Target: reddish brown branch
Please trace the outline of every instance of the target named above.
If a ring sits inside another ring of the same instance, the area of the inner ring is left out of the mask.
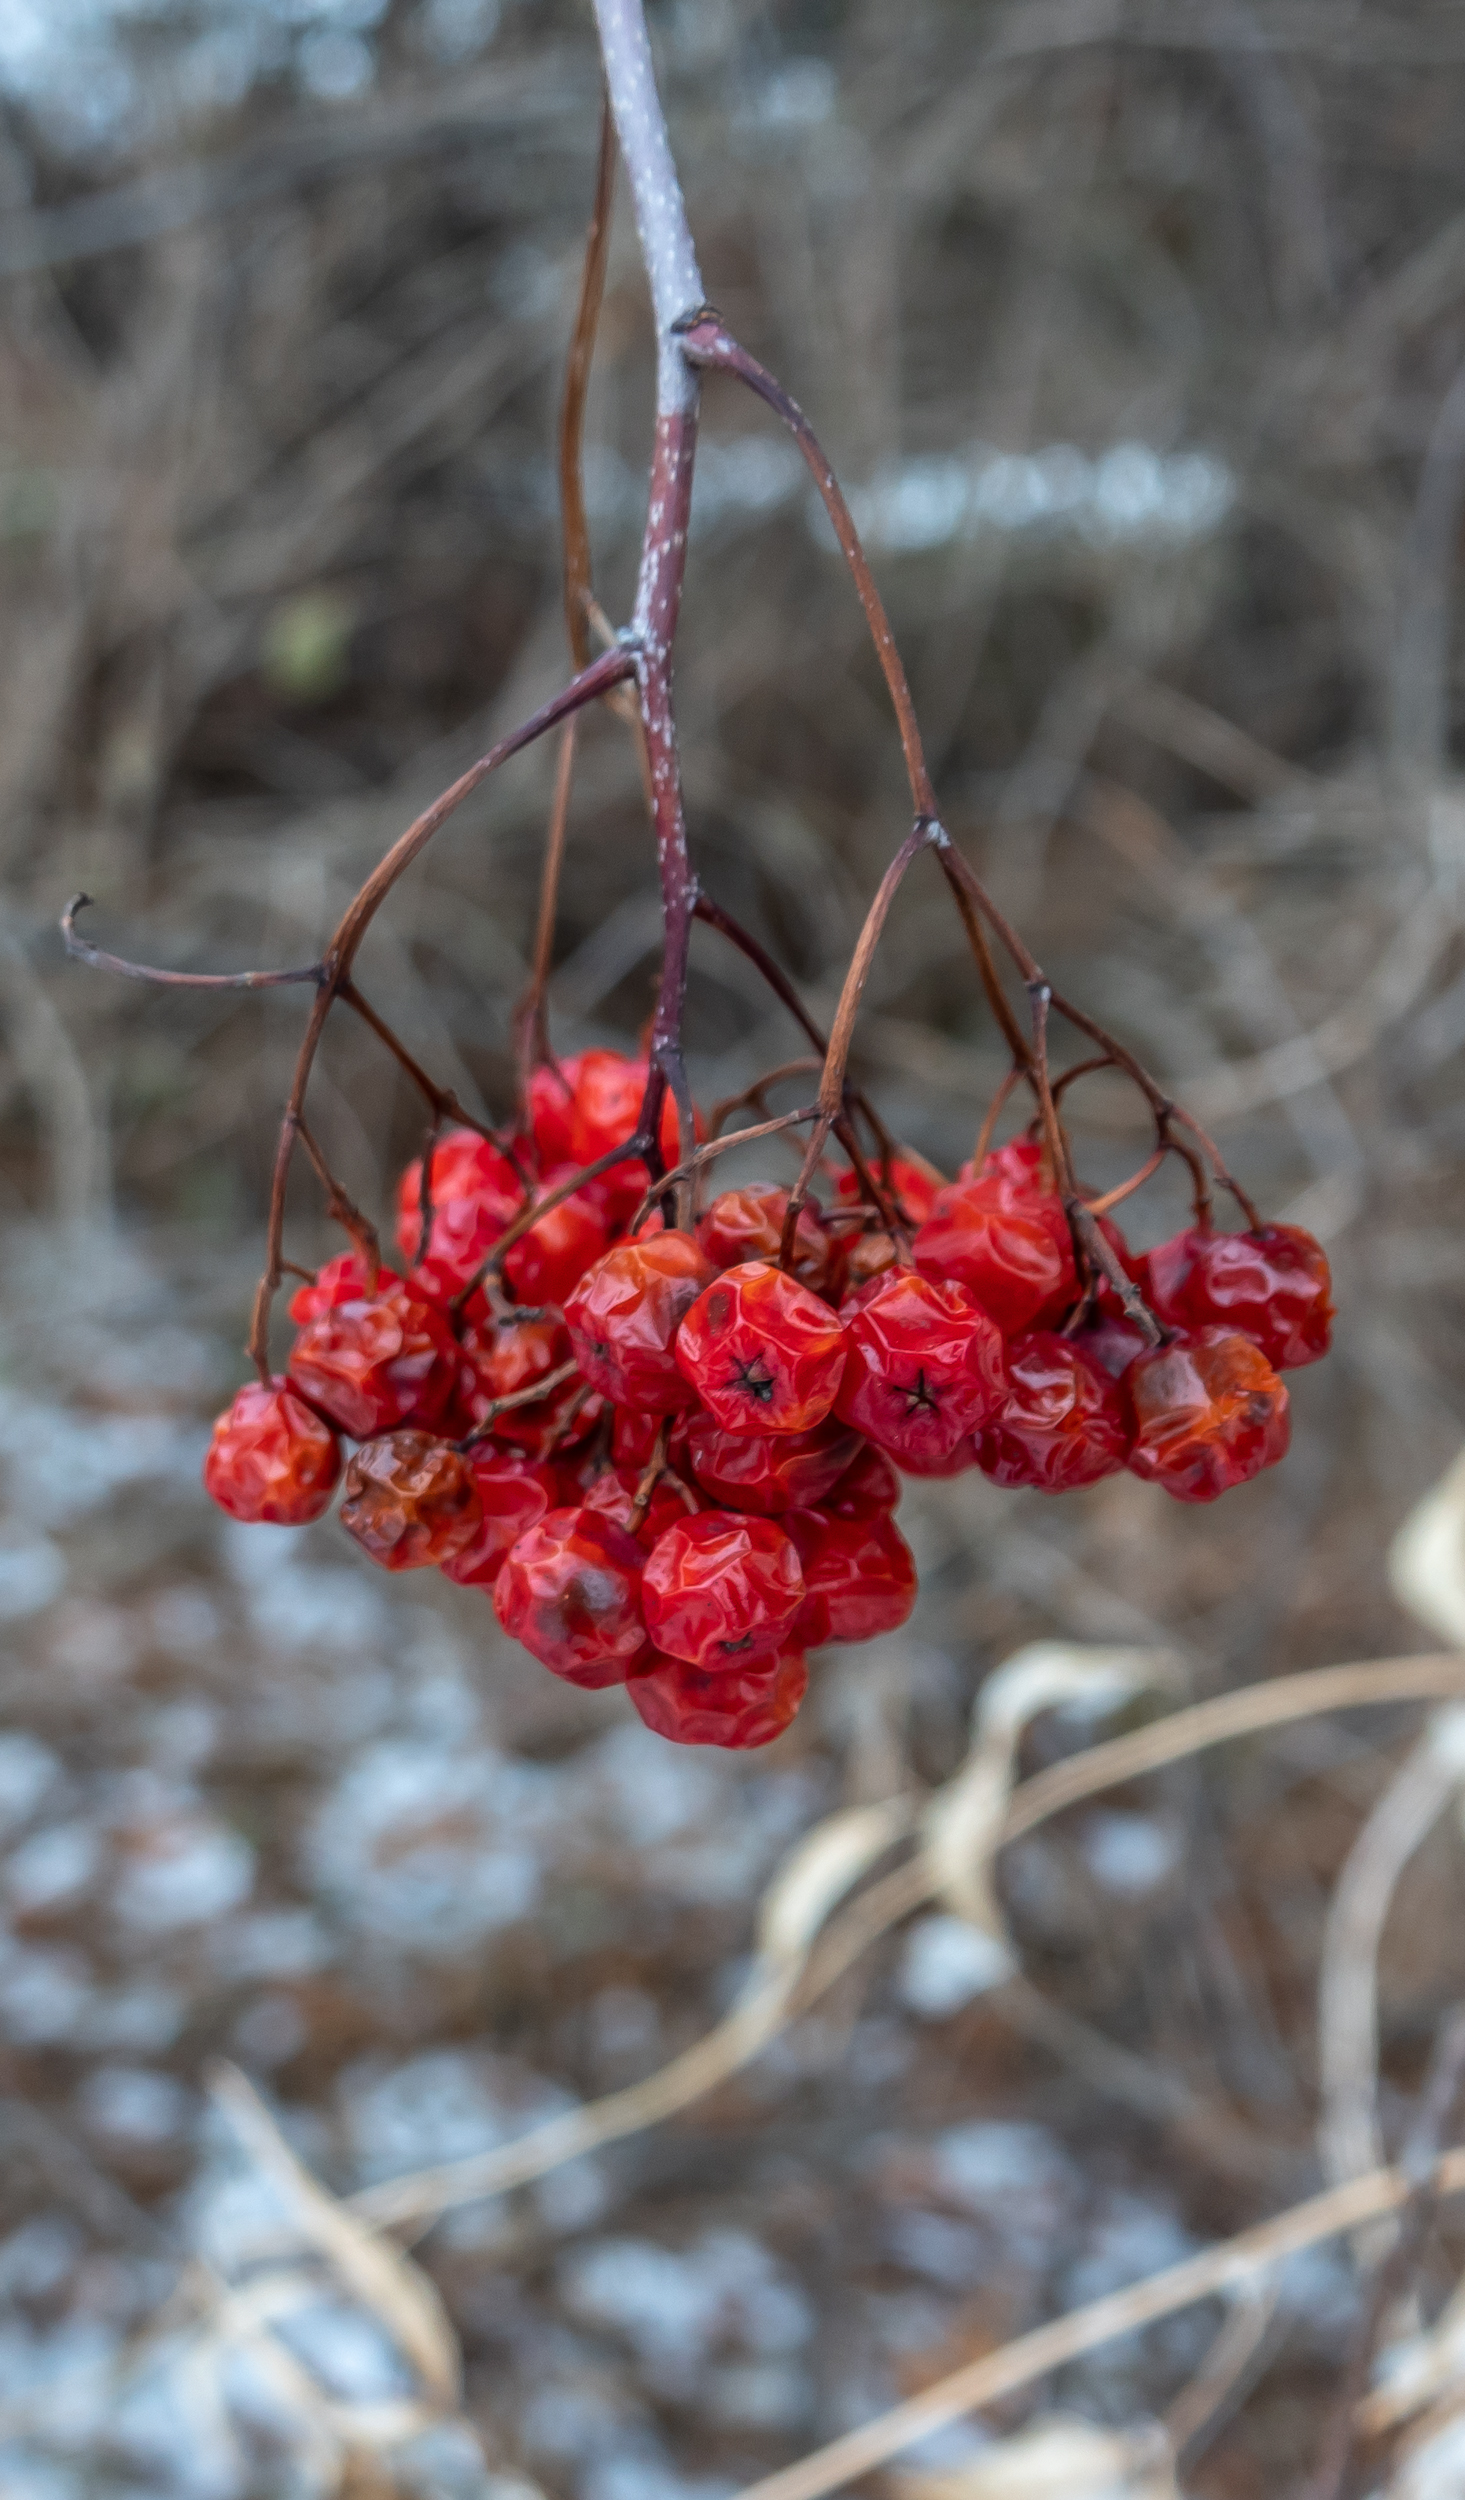
[[[303,967],[274,970],[254,970],[229,974],[202,974],[181,972],[134,962],[98,948],[77,933],[74,923],[79,910],[92,906],[93,898],[81,891],[71,899],[59,922],[67,955],[89,967],[156,986],[205,990],[257,990],[270,987],[322,981],[326,968],[319,961]]]

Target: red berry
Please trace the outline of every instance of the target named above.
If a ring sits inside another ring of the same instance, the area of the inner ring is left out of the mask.
[[[1165,1324],[1188,1330],[1212,1326],[1235,1330],[1254,1340],[1275,1370],[1303,1367],[1321,1358],[1329,1349],[1333,1313],[1329,1264],[1320,1244],[1302,1228],[1283,1224],[1234,1235],[1195,1227],[1150,1252],[1146,1263],[1147,1299]]]
[[[441,1565],[447,1577],[460,1584],[492,1588],[512,1546],[551,1511],[563,1507],[564,1497],[558,1472],[552,1465],[496,1449],[491,1442],[481,1442],[464,1452],[482,1513],[471,1539]]]
[[[525,1305],[562,1304],[605,1249],[610,1232],[603,1209],[589,1195],[578,1190],[546,1211],[504,1255],[503,1273],[506,1284]],[[571,1176],[563,1167],[546,1175],[546,1185],[555,1186]]]
[[[894,1510],[901,1498],[902,1489],[899,1478],[887,1457],[881,1452],[867,1445],[828,1495],[817,1506],[834,1518],[855,1518]]]
[[[289,1375],[304,1396],[354,1438],[361,1440],[409,1421],[428,1428],[441,1418],[457,1380],[458,1349],[440,1313],[393,1277],[371,1298],[345,1303],[320,1314],[301,1331],[290,1358]]]
[[[715,1270],[755,1260],[778,1261],[790,1190],[770,1185],[759,1185],[727,1191],[713,1200],[697,1227],[698,1240]],[[815,1207],[807,1203],[801,1208],[796,1227],[791,1272],[810,1290],[823,1295],[828,1290],[836,1248]]]
[[[643,1471],[633,1467],[613,1467],[601,1470],[584,1494],[584,1507],[608,1519],[634,1537],[647,1555],[664,1532],[701,1509],[695,1495],[681,1489],[678,1482],[664,1472],[653,1489],[643,1524],[633,1531],[630,1522]]]
[[[466,1547],[480,1524],[481,1507],[472,1472],[465,1458],[447,1443],[420,1432],[403,1431],[371,1441],[356,1452],[348,1466],[340,1522],[375,1562],[392,1571],[445,1563]]]
[[[845,1239],[841,1250],[839,1272],[841,1297],[848,1299],[864,1293],[897,1263],[897,1251],[893,1235],[875,1228]]]
[[[704,1410],[689,1417],[686,1439],[689,1463],[699,1485],[715,1502],[727,1508],[766,1515],[821,1503],[849,1470],[861,1450],[860,1434],[831,1417],[808,1432],[792,1434],[728,1433]]]
[[[985,1155],[977,1172],[971,1165],[963,1166],[959,1178],[964,1181],[973,1177],[1001,1188],[1012,1204],[1052,1190],[1051,1173],[1045,1178],[1043,1142],[1039,1137],[1019,1136]]]
[[[977,1465],[994,1481],[1008,1487],[1033,1486],[1054,1494],[1090,1483],[1125,1466],[1132,1435],[1121,1391],[1106,1370],[1086,1353],[1083,1342],[1042,1331],[1013,1340],[1008,1349],[1011,1390],[1006,1404],[974,1438]]]
[[[587,1273],[565,1307],[566,1324],[583,1374],[607,1399],[643,1412],[666,1413],[694,1405],[696,1395],[678,1365],[674,1348],[677,1332],[688,1311],[716,1275],[716,1267],[690,1233],[672,1230],[616,1244]]]
[[[528,1119],[538,1162],[541,1168],[570,1162],[573,1158],[574,1095],[582,1062],[576,1057],[534,1069],[528,1085]]]
[[[324,1514],[341,1469],[341,1452],[335,1432],[279,1377],[267,1388],[257,1381],[243,1386],[228,1410],[216,1420],[203,1471],[204,1486],[215,1503],[238,1520],[289,1526],[303,1525]]]
[[[850,1349],[837,1400],[837,1414],[900,1462],[941,1462],[996,1412],[1006,1394],[1007,1380],[1002,1337],[994,1321],[964,1288],[902,1269],[878,1285],[853,1315],[844,1307]]]
[[[709,1412],[729,1432],[804,1432],[823,1420],[833,1406],[847,1350],[846,1331],[827,1305],[779,1268],[760,1260],[729,1269],[705,1291],[684,1320],[676,1342],[677,1362]]]
[[[866,1640],[895,1630],[909,1618],[918,1591],[914,1558],[889,1513],[880,1512],[839,1519],[821,1507],[789,1514],[786,1525],[799,1550],[806,1587],[805,1602],[795,1622],[793,1637],[807,1648]]]
[[[582,1166],[629,1139],[636,1133],[650,1070],[648,1059],[630,1059],[615,1050],[589,1050],[580,1058],[571,1124],[571,1159]],[[664,1099],[660,1122],[660,1144],[669,1166],[679,1162],[679,1135],[676,1108],[669,1092]]]
[[[808,1666],[802,1653],[787,1652],[769,1659],[739,1660],[707,1671],[675,1658],[656,1656],[631,1675],[626,1693],[647,1726],[671,1742],[748,1749],[764,1746],[782,1734],[795,1716],[807,1688]]]
[[[321,1267],[312,1283],[302,1284],[293,1295],[288,1306],[289,1318],[300,1325],[345,1302],[369,1297],[380,1274],[389,1282],[393,1271],[378,1271],[374,1276],[358,1253],[351,1251],[336,1256]]]
[[[1097,1363],[1112,1380],[1119,1381],[1138,1355],[1150,1350],[1151,1340],[1136,1323],[1122,1316],[1103,1311],[1075,1333],[1073,1341],[1091,1363]]]
[[[1061,1315],[1077,1295],[1077,1277],[1067,1222],[1056,1194],[1032,1194],[1018,1201],[1003,1182],[980,1179],[952,1184],[941,1193],[913,1244],[916,1266],[924,1276],[962,1284],[1010,1337]]]
[[[456,1293],[477,1270],[522,1202],[524,1190],[512,1164],[490,1141],[467,1129],[450,1132],[433,1150],[431,1172],[432,1220],[426,1265],[438,1273],[444,1294]],[[421,1235],[421,1158],[405,1169],[398,1187],[397,1241],[409,1263],[418,1258]]]
[[[876,1182],[895,1203],[897,1212],[909,1226],[917,1226],[924,1220],[944,1185],[939,1176],[903,1157],[893,1156],[887,1172],[877,1158],[868,1166]],[[841,1204],[858,1204],[862,1194],[858,1176],[851,1168],[840,1170],[836,1186]]]
[[[768,1519],[709,1510],[672,1526],[658,1541],[646,1566],[642,1595],[646,1626],[657,1649],[710,1670],[735,1657],[772,1653],[782,1645],[805,1594],[797,1548],[781,1526]]]
[[[1246,1336],[1219,1329],[1206,1329],[1140,1356],[1126,1373],[1125,1384],[1138,1428],[1128,1463],[1134,1474],[1158,1483],[1178,1500],[1209,1501],[1284,1457],[1291,1438],[1287,1391],[1259,1348]]]
[[[494,1587],[494,1607],[502,1628],[558,1676],[585,1689],[600,1689],[622,1681],[648,1647],[641,1611],[642,1552],[632,1539],[607,1518],[581,1506],[552,1510],[518,1539],[503,1564]]]
[[[557,1317],[517,1316],[511,1313],[498,1321],[491,1318],[469,1324],[463,1331],[456,1397],[457,1410],[465,1419],[465,1428],[483,1424],[496,1400],[525,1390],[563,1366],[570,1354],[568,1334]],[[495,1438],[528,1447],[536,1446],[544,1427],[545,1406],[536,1402],[509,1411],[494,1421]]]
[[[651,1457],[664,1416],[655,1413],[617,1407],[613,1412],[610,1456],[616,1465],[642,1469]],[[680,1467],[685,1451],[685,1415],[674,1421],[666,1455],[670,1463]]]

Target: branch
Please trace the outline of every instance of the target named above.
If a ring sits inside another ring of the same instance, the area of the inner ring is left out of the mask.
[[[76,933],[75,918],[79,910],[92,906],[93,898],[81,891],[71,899],[59,923],[67,956],[88,966],[152,985],[203,990],[256,990],[274,986],[322,981],[325,967],[319,962],[304,967],[276,970],[253,970],[231,974],[201,974],[180,972],[133,962],[95,947]]]

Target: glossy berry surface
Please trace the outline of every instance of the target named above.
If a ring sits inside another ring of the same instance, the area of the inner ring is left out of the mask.
[[[578,1064],[571,1124],[570,1160],[578,1166],[590,1163],[612,1147],[626,1142],[636,1133],[651,1066],[647,1059],[630,1059],[611,1049],[585,1051]],[[668,1094],[664,1101],[660,1121],[660,1144],[670,1166],[679,1161],[676,1107]]]
[[[216,1420],[203,1469],[204,1486],[217,1505],[240,1521],[287,1526],[307,1525],[326,1511],[341,1470],[341,1451],[335,1432],[280,1378],[267,1389],[260,1381],[244,1385],[227,1411]]]
[[[913,1245],[916,1266],[923,1275],[964,1285],[1008,1337],[1060,1317],[1076,1297],[1078,1284],[1067,1220],[1055,1195],[1015,1197],[1003,1182],[979,1179],[955,1184],[942,1191]]]
[[[1081,1343],[1044,1331],[1014,1339],[1008,1349],[1010,1394],[998,1414],[974,1437],[976,1463],[993,1482],[1010,1487],[1034,1487],[1052,1493],[1075,1489],[1124,1468],[1133,1434],[1123,1394],[1107,1370],[1087,1353]]]
[[[506,1285],[525,1306],[562,1305],[607,1247],[609,1228],[604,1207],[588,1194],[576,1191],[545,1212],[503,1256],[503,1273]],[[571,1175],[561,1170],[546,1175],[546,1186],[558,1186]]]
[[[1283,1458],[1291,1438],[1287,1391],[1259,1348],[1246,1335],[1208,1328],[1138,1358],[1124,1378],[1137,1430],[1128,1463],[1135,1475],[1162,1485],[1174,1498],[1190,1502],[1209,1501]]]
[[[897,1629],[910,1617],[918,1589],[914,1558],[889,1513],[873,1512],[842,1519],[820,1509],[791,1513],[786,1524],[798,1548],[805,1578],[806,1597],[794,1626],[793,1638],[806,1648],[866,1640]]]
[[[790,1190],[769,1185],[756,1185],[725,1192],[713,1200],[697,1225],[697,1237],[713,1267],[719,1270],[756,1260],[778,1261]],[[800,1210],[796,1225],[791,1273],[811,1291],[822,1294],[829,1288],[837,1248],[814,1207],[806,1203]]]
[[[512,1313],[497,1321],[488,1319],[463,1330],[454,1411],[465,1431],[486,1423],[497,1400],[526,1391],[565,1365],[571,1346],[562,1322],[553,1317],[527,1316],[517,1319]],[[495,1439],[522,1449],[537,1452],[552,1419],[559,1415],[574,1386],[573,1379],[547,1400],[530,1402],[492,1418]]]
[[[685,1493],[673,1476],[663,1473],[653,1488],[642,1526],[633,1529],[630,1523],[643,1471],[633,1467],[613,1467],[601,1470],[584,1493],[584,1506],[631,1534],[647,1555],[665,1532],[696,1513],[702,1507],[691,1487]]]
[[[627,1694],[646,1726],[674,1743],[741,1749],[761,1748],[783,1733],[795,1717],[808,1685],[807,1663],[801,1652],[788,1652],[769,1659],[742,1660],[708,1671],[678,1659],[656,1656],[628,1679]]]
[[[553,1672],[584,1689],[599,1689],[621,1682],[648,1646],[640,1605],[643,1556],[635,1542],[612,1521],[582,1506],[551,1511],[516,1541],[498,1575],[492,1594],[501,1627]]]
[[[1295,1225],[1271,1225],[1256,1231],[1232,1234],[1194,1227],[1150,1252],[1146,1264],[1147,1300],[1165,1324],[1186,1329],[1213,1326],[1235,1330],[1254,1340],[1275,1370],[1304,1367],[1329,1351],[1333,1313],[1330,1270],[1324,1251],[1311,1235]]]
[[[1151,1348],[1151,1340],[1135,1322],[1108,1311],[1103,1311],[1075,1333],[1074,1342],[1084,1355],[1116,1381],[1122,1378],[1132,1362]]]
[[[871,1229],[855,1234],[842,1231],[837,1236],[839,1243],[839,1284],[842,1297],[854,1297],[898,1263],[897,1247],[892,1234],[880,1229]]]
[[[708,1411],[728,1432],[805,1432],[823,1420],[834,1404],[847,1350],[845,1330],[829,1306],[771,1263],[753,1262],[727,1270],[704,1292],[685,1318],[676,1342],[677,1363]]]
[[[618,1243],[584,1276],[565,1306],[565,1321],[581,1371],[597,1390],[616,1403],[656,1415],[692,1406],[697,1396],[678,1363],[674,1344],[683,1319],[716,1275],[716,1267],[692,1234],[671,1230]]]
[[[291,1298],[288,1307],[289,1316],[298,1326],[346,1302],[369,1297],[379,1282],[391,1282],[391,1271],[369,1271],[367,1263],[354,1250],[327,1261],[319,1270],[313,1282],[301,1284]]]
[[[646,1565],[642,1596],[647,1631],[658,1650],[709,1670],[737,1657],[773,1652],[782,1645],[805,1596],[798,1549],[783,1527],[770,1519],[709,1510],[672,1526],[658,1541]]]
[[[817,1506],[832,1516],[842,1518],[862,1517],[871,1513],[893,1511],[901,1497],[902,1487],[898,1476],[889,1459],[881,1452],[867,1445],[842,1477]]]
[[[699,1486],[716,1504],[765,1516],[821,1503],[850,1469],[862,1447],[859,1433],[832,1417],[807,1432],[794,1434],[726,1433],[709,1413],[701,1410],[689,1417],[686,1428],[687,1460]]]
[[[940,1463],[998,1410],[1008,1390],[1002,1333],[974,1297],[960,1286],[901,1269],[876,1286],[855,1312],[843,1306],[850,1348],[836,1404],[839,1416],[903,1465]]]
[[[558,1470],[552,1465],[498,1450],[489,1442],[474,1444],[464,1455],[479,1502],[480,1518],[471,1538],[441,1565],[446,1576],[459,1584],[492,1588],[512,1546],[551,1511],[563,1507],[565,1498]]]
[[[524,1190],[511,1162],[490,1142],[469,1129],[450,1132],[433,1150],[431,1168],[432,1217],[425,1264],[435,1273],[444,1293],[457,1292],[473,1276],[522,1202]],[[398,1188],[396,1238],[408,1263],[418,1261],[422,1237],[421,1158],[406,1167]]]
[[[472,1473],[465,1459],[447,1443],[419,1432],[394,1432],[358,1449],[347,1468],[340,1522],[374,1562],[392,1571],[445,1563],[467,1546],[480,1522],[481,1508]]]
[[[374,1297],[342,1304],[320,1314],[301,1331],[290,1358],[289,1374],[305,1397],[358,1441],[407,1422],[428,1428],[441,1418],[457,1382],[458,1348],[440,1313],[395,1279],[383,1285]]]

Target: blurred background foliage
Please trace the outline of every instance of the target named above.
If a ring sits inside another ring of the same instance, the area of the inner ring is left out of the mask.
[[[1118,1029],[1213,1126],[1268,1210],[1310,1223],[1340,1278],[1340,1346],[1297,1384],[1293,1459],[1213,1515],[1181,1514],[1122,1477],[1055,1506],[978,1481],[923,1492],[913,1532],[927,1593],[911,1640],[850,1669],[795,1739],[770,1832],[840,1795],[949,1771],[981,1670],[1020,1639],[1056,1631],[1180,1643],[1196,1691],[1284,1666],[1417,1644],[1387,1593],[1383,1553],[1409,1501],[1452,1454],[1463,1392],[1464,795],[1454,571],[1465,495],[1465,23],[1449,0],[671,0],[652,8],[668,110],[713,299],[810,412],[850,492],[907,658],[946,820],[1064,987]],[[239,1375],[278,1108],[301,1019],[291,993],[210,999],[152,992],[66,967],[55,916],[78,887],[118,950],[196,970],[315,954],[348,893],[414,812],[566,673],[552,440],[596,147],[597,66],[581,0],[11,0],[0,22],[0,1180],[19,1530],[5,1562],[18,1633],[11,1701],[90,1787],[86,1814],[116,1813],[117,1780],[185,1777],[303,1900],[341,1837],[355,1746],[410,1724],[411,1647],[382,1593],[331,1560],[296,1559],[275,1600],[221,1548],[179,1466],[145,1523],[121,1441],[94,1506],[45,1508],[31,1436],[68,1415],[63,1477],[106,1428],[160,1406],[187,1432]],[[678,682],[694,858],[825,1013],[905,808],[894,733],[857,609],[796,457],[730,383],[709,386]],[[1185,1802],[1194,1846],[1095,1909],[1078,1842],[1029,1843],[1016,1901],[1039,1969],[1090,2018],[1226,2095],[1302,2159],[1309,2141],[1308,2034],[1324,1888],[1385,1768],[1360,1737],[1297,1739],[1290,1752]],[[126,2053],[191,2090],[219,2040],[321,2126],[341,2075],[407,2041],[503,2041],[587,2090],[655,2039],[660,1997],[695,2023],[760,1874],[678,1923],[629,1977],[599,1912],[378,1990],[381,1940],[341,1944],[331,1981],[192,1960],[170,1982],[183,2010]],[[444,1080],[501,1116],[510,1105],[509,1014],[523,980],[548,794],[547,755],[517,761],[474,799],[395,896],[363,958],[363,984]],[[771,2460],[981,2326],[960,2261],[906,2235],[885,2342],[841,2305],[863,2262],[835,2191],[810,2183],[883,2101],[877,2038],[864,2068],[811,2065],[785,2126],[790,2244],[820,2248],[809,2295],[863,2394],[833,2364],[726,2432],[742,2463]],[[948,1170],[966,1153],[1002,1063],[935,873],[911,879],[874,970],[858,1063],[894,1127]],[[583,736],[552,992],[563,1048],[632,1041],[650,1007],[659,924],[635,760],[612,718]],[[649,321],[623,201],[590,403],[587,473],[600,592],[614,616],[631,598],[650,415]],[[82,1881],[14,1897],[18,1951],[91,1957],[73,2030],[23,1995],[10,2034],[26,2096],[96,2092],[104,1862]],[[542,1692],[444,1592],[435,1669],[530,1758],[587,1760],[609,1723],[603,1698]],[[391,1063],[344,1024],[324,1055],[316,1125],[363,1204],[384,1210],[418,1115]],[[705,1100],[791,1054],[791,1028],[710,932],[698,931],[689,1034]],[[965,2114],[988,2087],[1009,2116],[1040,2087],[981,2008],[916,2031],[900,2122]],[[1431,1858],[1389,2016],[1401,2092],[1415,2077],[1459,1958]],[[1194,2487],[1281,2489],[1316,2428],[1305,2351]],[[752,2193],[686,2150],[627,2188],[687,2233]],[[600,2419],[579,2448],[520,2425],[506,2451],[547,2486],[620,2500]],[[1143,1125],[1108,1079],[1082,1089],[1082,1161],[1107,1184],[1144,1153]],[[662,2393],[692,2481],[656,2484],[645,2421],[626,2451],[635,2492],[703,2490],[717,2412]],[[1046,2080],[1092,2186],[1133,2114]],[[181,2194],[191,2155],[118,2153],[116,2127],[91,2130],[141,2211]],[[455,2316],[519,2403],[520,2354],[489,2297],[453,2275]],[[1197,2228],[1227,2228],[1256,2209],[1180,2170],[1165,2193]],[[720,1767],[695,1812],[732,1830],[761,1779]],[[1173,1228],[1179,1197],[1158,1184],[1133,1210],[1147,1242]],[[297,1255],[325,1252],[308,1175],[292,1200]],[[337,1836],[297,1867],[298,1835],[329,1792]],[[1103,2406],[1134,2392],[1096,2364],[1087,2395]],[[564,2030],[560,1997],[611,2010]]]

